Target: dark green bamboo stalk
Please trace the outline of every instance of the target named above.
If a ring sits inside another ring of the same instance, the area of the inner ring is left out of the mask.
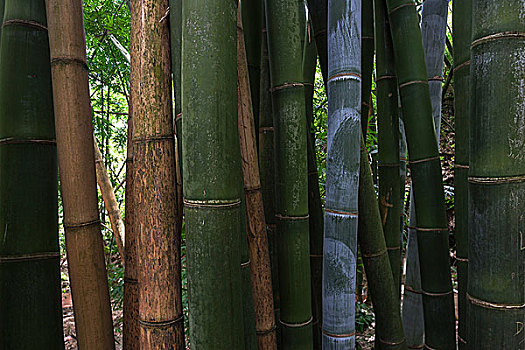
[[[455,131],[455,171],[454,175],[455,185],[455,195],[456,255],[458,278],[458,311],[459,315],[458,330],[458,344],[460,349],[467,349],[468,327],[468,303],[466,297],[468,282],[468,193],[469,143],[470,99],[470,49],[472,30],[471,16],[472,12],[472,0],[465,0],[461,1],[454,1],[453,13],[454,59],[454,89]]]
[[[183,32],[182,87],[184,92],[182,104],[184,117],[182,136],[185,216],[186,221],[190,336],[192,347],[199,349],[244,349],[240,265],[240,235],[241,173],[239,139],[237,131],[237,60],[236,43],[237,3],[232,1],[204,0],[185,0],[183,4]]]
[[[485,0],[472,0],[471,89],[471,94],[469,195],[468,303],[468,349],[522,349],[525,342],[525,168],[525,23],[525,2],[517,0],[504,0],[496,2]]]
[[[395,61],[403,110],[413,184],[416,211],[418,244],[419,249],[425,325],[425,342],[427,347],[438,349],[455,349],[454,299],[451,282],[448,240],[448,221],[446,215],[439,154],[434,127],[422,41],[415,4],[412,0],[386,0],[394,46]]]
[[[300,28],[300,23],[303,19],[304,13],[295,1],[275,0],[266,0],[266,7],[271,76],[271,81],[275,132],[276,214],[279,236],[279,268],[281,343],[282,349],[313,349],[312,331],[311,290],[309,251],[308,191],[307,172],[307,140],[304,83],[302,66],[303,48],[300,41],[304,34]]]
[[[370,114],[371,106],[372,75],[374,66],[374,12],[373,1],[369,0],[362,0],[362,50],[362,56],[361,60],[362,70],[362,92],[361,123],[363,134],[366,137],[368,129],[368,118]]]
[[[377,200],[373,182],[371,169],[368,160],[368,152],[362,139],[361,144],[361,161],[360,165],[358,237],[361,252],[364,264],[376,319],[376,349],[408,349],[403,331],[399,306],[399,294],[398,287],[390,267],[388,249],[383,232],[382,218],[376,205]],[[381,40],[381,36],[377,35],[377,41]]]
[[[278,322],[280,314],[279,282],[278,265],[278,241],[276,228],[275,205],[275,192],[274,133],[273,121],[272,100],[270,90],[270,74],[266,27],[266,19],[263,24],[261,46],[262,44],[260,91],[259,128],[259,161],[261,188],[262,193],[269,249],[271,267],[273,296],[277,334],[277,342],[279,345],[280,333],[280,325]]]
[[[314,32],[314,36],[318,53],[320,65],[325,86],[328,78],[328,45],[327,36],[328,0],[307,0],[308,10],[311,16]]]
[[[60,279],[60,252],[58,242],[57,163],[57,154],[54,125],[50,62],[45,2],[41,0],[11,1],[5,3],[5,18],[1,35],[0,68],[0,222],[3,232],[0,247],[0,349],[64,349],[62,325]],[[0,19],[4,18],[4,1],[0,1]]]
[[[338,1],[329,0],[328,7],[328,139],[325,220],[324,239],[323,276],[323,349],[355,348],[355,289],[357,245],[358,203],[359,165],[361,130],[360,116],[361,100],[361,0]]]
[[[377,100],[378,118],[378,142],[379,152],[378,156],[379,192],[379,204],[381,219],[393,277],[397,287],[398,295],[400,295],[401,271],[401,261],[400,238],[401,230],[399,217],[401,213],[400,174],[399,145],[399,117],[397,81],[391,36],[386,7],[384,0],[375,0],[376,72]]]

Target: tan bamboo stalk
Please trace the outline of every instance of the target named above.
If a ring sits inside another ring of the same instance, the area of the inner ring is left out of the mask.
[[[138,46],[141,22],[140,20],[142,11],[140,4],[137,0],[130,6],[131,18],[130,49],[130,55],[134,57],[130,64],[130,99],[128,121],[126,172],[125,205],[125,228],[126,232],[125,241],[125,261],[124,284],[123,311],[123,348],[127,350],[140,350],[139,341],[140,332],[138,320],[138,296],[139,292],[138,279],[137,232],[134,207],[134,173],[133,150],[133,116],[137,103],[140,92],[140,85],[138,77],[140,76],[140,57],[138,54]]]
[[[114,349],[115,345],[102,237],[100,227],[94,158],[93,131],[91,113],[85,41],[81,0],[73,1],[47,0],[47,11],[51,58],[58,155],[64,211],[64,223],[68,261],[75,318],[78,345],[79,349]]]
[[[173,133],[172,103],[170,69],[171,69],[169,32],[168,21],[165,17],[168,1],[140,0],[132,4],[142,7],[140,30],[135,54],[131,60],[139,60],[137,83],[141,85],[138,93],[134,91],[133,116],[133,126],[134,202],[135,226],[138,242],[138,255],[140,349],[184,349],[184,331],[180,271],[180,232],[176,232],[177,212],[175,154],[175,141]]]
[[[111,226],[115,239],[119,253],[123,262],[124,262],[124,253],[125,229],[118,203],[106,169],[103,160],[101,152],[98,146],[96,138],[94,138],[94,143],[95,159],[97,183],[101,193],[110,221]]]
[[[258,349],[277,349],[276,336],[276,326],[274,312],[270,258],[268,247],[268,242],[258,162],[253,112],[245,44],[243,26],[239,10],[238,12],[237,46],[238,91],[239,101],[238,111],[241,152],[247,220],[248,243],[249,247],[252,289],[255,311],[255,320],[257,335]]]

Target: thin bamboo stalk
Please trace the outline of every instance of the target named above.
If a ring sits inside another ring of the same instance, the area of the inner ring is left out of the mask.
[[[328,7],[328,140],[324,242],[323,273],[323,349],[355,348],[355,305],[358,209],[358,196],[361,126],[360,118],[361,96],[361,0],[338,1],[329,0]]]
[[[248,238],[250,263],[253,297],[255,309],[255,320],[257,336],[258,349],[277,349],[273,298],[271,276],[270,256],[268,249],[268,242],[263,201],[259,171],[253,112],[246,54],[243,27],[242,22],[238,20],[238,28],[237,32],[238,38],[237,45],[239,112],[239,132],[241,148],[241,155],[244,183],[244,194],[246,202],[248,229]]]
[[[469,195],[468,299],[468,349],[520,349],[525,342],[525,254],[524,232],[525,222],[525,85],[525,2],[516,0],[504,0],[496,2],[485,0],[472,0],[471,93]]]
[[[135,218],[135,205],[134,201],[135,195],[135,175],[133,156],[133,124],[134,114],[138,107],[140,92],[140,59],[133,59],[130,63],[130,97],[128,121],[127,144],[126,173],[125,204],[125,228],[126,232],[125,241],[125,260],[124,283],[123,310],[123,346],[125,349],[136,350],[140,349],[139,340],[140,336],[139,319],[138,311],[139,307],[138,262],[138,241],[137,234],[138,230],[137,226],[138,222]],[[139,2],[134,2],[131,6],[130,56],[139,58],[139,39],[140,29],[142,24],[140,19],[143,9]]]
[[[279,235],[279,268],[281,341],[282,349],[312,349],[313,345],[311,299],[311,286],[309,252],[308,188],[307,181],[307,153],[305,99],[302,64],[303,50],[301,39],[305,33],[299,28],[305,12],[300,8],[301,2],[278,0],[266,0],[266,7],[269,51],[270,55],[271,81],[275,132],[276,216]]]
[[[98,146],[96,138],[94,138],[94,143],[95,159],[97,183],[99,187],[107,211],[117,247],[122,260],[124,263],[125,249],[124,251],[125,231],[124,222],[123,222],[118,203],[116,199],[113,187],[111,184],[108,174],[103,162],[102,155]]]
[[[2,24],[0,62],[0,221],[3,233],[0,245],[0,349],[64,349],[62,325],[60,278],[60,251],[58,242],[57,159],[53,111],[53,101],[45,2],[41,0],[7,1],[4,15],[4,1],[0,1],[0,18]]]
[[[307,0],[309,14],[311,15],[314,32],[314,36],[318,53],[320,65],[325,86],[328,78],[328,47],[327,34],[328,0]]]
[[[168,4],[168,0],[160,1],[142,0],[135,5],[142,7],[139,39],[136,47],[138,55],[132,56],[132,60],[139,60],[139,73],[137,77],[140,88],[138,92],[134,92],[137,104],[133,104],[133,128],[134,214],[135,225],[138,242],[139,318],[140,336],[139,341],[141,349],[184,349],[184,326],[182,308],[180,246],[180,232],[177,232],[177,214],[175,156],[175,142],[173,132],[170,68],[169,31],[167,20],[163,19]]]
[[[361,153],[359,193],[359,210],[360,208],[358,235],[359,244],[364,264],[376,319],[376,349],[408,349],[403,331],[399,306],[399,294],[398,287],[390,267],[388,249],[383,232],[382,218],[376,205],[377,200],[374,187],[371,170],[368,159],[368,152],[362,139],[361,144]],[[377,35],[377,40],[381,41],[381,36]]]
[[[241,173],[237,107],[236,21],[237,3],[233,1],[203,0],[185,0],[183,4],[183,58],[182,68],[183,108],[184,120],[182,133],[185,217],[186,223],[190,335],[191,346],[200,349],[244,349],[240,262],[240,233]]]
[[[64,215],[64,226],[72,295],[75,313],[76,332],[79,349],[114,349],[115,345],[102,238],[100,227],[94,158],[93,129],[92,125],[86,52],[81,1],[72,1],[65,3],[61,1],[49,0],[47,4],[47,12],[51,58],[58,155]]]
[[[366,137],[368,129],[368,120],[371,109],[371,102],[372,76],[374,68],[374,12],[373,1],[369,0],[362,0],[362,35],[361,39],[362,53],[361,61],[362,71],[362,90],[361,123],[363,134]]]
[[[455,349],[454,297],[451,282],[448,236],[448,223],[445,206],[439,155],[434,127],[422,41],[415,4],[412,0],[386,0],[394,46],[395,61],[403,110],[413,184],[417,224],[417,235],[421,273],[425,329],[425,345],[430,348]]]
[[[472,24],[470,19],[472,12],[472,0],[454,1],[453,10],[454,72],[454,90],[455,132],[455,170],[454,177],[455,193],[454,204],[455,208],[456,240],[456,256],[458,279],[458,311],[459,315],[458,326],[458,341],[459,349],[467,349],[468,329],[468,302],[466,297],[468,282],[468,201],[469,136],[470,106],[470,48],[472,33]]]

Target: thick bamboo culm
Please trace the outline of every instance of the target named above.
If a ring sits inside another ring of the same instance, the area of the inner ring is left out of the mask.
[[[4,18],[4,1],[0,1],[0,20],[4,19],[2,35],[0,86],[0,219],[3,234],[0,246],[0,349],[64,349],[61,304],[60,273],[60,253],[58,241],[57,166],[57,153],[53,113],[53,99],[45,2],[41,0],[12,1],[6,1]]]
[[[96,138],[94,140],[95,159],[97,183],[99,188],[109,217],[112,230],[117,247],[123,263],[125,254],[124,248],[125,236],[125,229],[120,210],[115,195],[113,187],[103,161],[102,155],[98,146]]]
[[[133,59],[130,63],[130,100],[128,118],[126,166],[125,209],[125,228],[126,232],[125,241],[125,260],[124,283],[123,308],[123,348],[131,350],[136,350],[140,349],[139,339],[140,335],[139,320],[138,312],[139,306],[138,263],[138,243],[134,201],[135,196],[134,179],[133,144],[133,126],[134,112],[138,107],[140,91],[140,59]],[[133,2],[130,9],[131,17],[130,52],[131,56],[138,57],[139,49],[139,36],[141,25],[141,19],[142,8],[138,2]]]
[[[275,138],[275,172],[276,218],[278,231],[280,308],[281,349],[311,349],[313,345],[311,299],[311,292],[308,205],[306,120],[302,62],[303,50],[301,43],[304,33],[300,28],[300,22],[304,20],[304,10],[300,7],[302,2],[279,0],[266,0],[268,40],[270,57],[271,83],[274,116]]]
[[[277,349],[277,345],[272,286],[272,281],[270,259],[263,201],[259,171],[253,112],[249,78],[242,21],[238,20],[237,60],[238,64],[239,128],[244,185],[244,193],[246,205],[247,221],[247,228],[253,299],[255,310],[255,322],[257,337],[258,349]]]
[[[182,88],[184,92],[182,104],[184,117],[182,137],[184,198],[187,247],[189,310],[189,323],[191,346],[197,349],[242,349],[244,345],[240,263],[241,173],[237,105],[237,84],[236,35],[237,3],[233,1],[201,0],[184,0],[183,5],[183,29]]]
[[[455,168],[454,177],[455,193],[454,202],[455,206],[456,242],[456,258],[458,278],[458,345],[460,350],[467,349],[468,327],[468,302],[466,297],[468,282],[468,192],[469,142],[470,106],[470,49],[472,30],[471,16],[472,12],[472,0],[464,0],[462,1],[454,1],[453,10],[454,70],[454,87],[455,135]]]
[[[93,129],[92,123],[82,8],[82,1],[65,2],[54,0],[49,0],[47,4],[47,12],[51,58],[58,155],[64,215],[67,254],[75,316],[76,332],[78,347],[82,349],[115,349],[115,344],[102,237],[100,227],[94,158]]]
[[[382,218],[376,204],[377,200],[374,187],[371,170],[368,159],[368,152],[362,140],[361,145],[361,157],[359,185],[359,222],[358,235],[359,245],[364,264],[376,319],[376,349],[392,350],[397,349],[408,349],[403,331],[399,305],[399,294],[398,285],[390,268],[388,249],[383,232]],[[382,37],[376,36],[379,42]]]
[[[311,15],[313,28],[313,33],[315,40],[323,79],[326,86],[328,71],[327,73],[328,61],[327,20],[328,16],[327,9],[328,11],[328,0],[307,0],[309,14]]]
[[[372,86],[372,78],[374,67],[374,13],[373,0],[361,0],[362,6],[362,34],[361,39],[362,55],[361,59],[362,73],[362,83],[361,87],[362,91],[361,122],[363,133],[366,137],[368,129],[368,119],[370,114],[372,98],[371,94]]]
[[[136,44],[136,55],[131,57],[132,61],[137,59],[139,92],[133,92],[136,103],[133,103],[133,162],[134,180],[133,184],[135,232],[138,245],[139,309],[140,349],[156,349],[161,348],[184,349],[184,326],[182,310],[180,246],[180,232],[177,232],[177,209],[175,155],[175,142],[173,132],[170,67],[169,31],[167,19],[163,19],[169,1],[154,1],[144,0],[134,2],[131,6],[141,6],[142,10],[139,27],[141,31]]]
[[[392,42],[386,7],[384,0],[375,0],[375,18],[376,68],[378,145],[379,205],[382,225],[385,237],[393,279],[397,286],[398,296],[400,295],[401,273],[401,253],[400,246],[401,222],[399,218],[402,211],[400,187],[399,122],[398,93]]]
[[[323,349],[355,348],[355,307],[357,248],[358,198],[361,128],[361,0],[350,0],[344,1],[328,0],[328,77],[327,81],[328,95],[328,142],[326,178],[326,197],[324,230],[323,285]]]
[[[469,211],[468,290],[468,349],[521,349],[525,341],[525,243],[524,238],[525,216],[525,116],[524,111],[525,89],[524,81],[525,73],[525,2],[517,0],[502,0],[497,2],[486,0],[472,0],[471,78],[470,159],[468,198]]]

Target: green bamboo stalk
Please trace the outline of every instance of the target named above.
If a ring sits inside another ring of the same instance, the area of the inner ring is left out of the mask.
[[[361,130],[360,116],[361,100],[361,0],[341,1],[329,0],[328,8],[328,139],[326,193],[323,270],[323,349],[355,348],[355,288],[357,248],[358,200],[359,166]]]
[[[378,145],[379,151],[378,155],[379,195],[379,205],[382,225],[385,237],[393,278],[397,286],[398,296],[400,295],[401,273],[401,254],[400,245],[401,223],[399,219],[402,209],[401,205],[400,182],[399,122],[398,93],[392,42],[385,1],[381,0],[375,0],[376,73],[378,125]]]
[[[185,0],[183,4],[183,29],[182,88],[184,92],[182,104],[184,119],[182,137],[185,215],[186,223],[190,335],[192,347],[199,349],[244,349],[240,265],[240,238],[241,171],[237,116],[237,84],[236,43],[237,3],[232,1],[204,0]]]
[[[308,200],[307,163],[307,139],[304,83],[302,66],[303,48],[300,43],[304,33],[300,28],[300,23],[303,19],[304,14],[297,2],[281,0],[266,0],[268,39],[270,58],[271,81],[275,131],[276,217],[279,236],[279,268],[281,345],[283,349],[312,349],[313,344],[310,278]]]
[[[328,45],[327,36],[328,0],[307,0],[308,10],[311,16],[314,33],[319,60],[325,86],[328,78]]]
[[[445,206],[439,154],[434,126],[422,40],[415,4],[412,0],[386,0],[394,46],[395,61],[403,110],[413,184],[417,224],[417,237],[420,261],[425,327],[425,343],[427,347],[438,349],[455,349],[454,299],[451,282],[448,239],[448,223]]]
[[[374,12],[373,1],[367,0],[362,0],[362,50],[361,67],[362,65],[362,92],[361,123],[363,134],[366,137],[368,129],[368,119],[370,114],[371,106],[372,75],[374,67]]]
[[[520,349],[525,342],[525,247],[524,235],[525,219],[525,85],[525,2],[516,0],[504,0],[496,2],[485,0],[472,0],[471,87],[470,152],[469,187],[469,199],[468,302],[468,349]]]
[[[50,62],[45,2],[41,0],[11,1],[5,3],[5,18],[1,35],[2,48],[0,54],[0,221],[3,228],[2,240],[0,244],[0,349],[64,349],[62,324],[60,278],[60,252],[58,242],[57,165],[57,154],[54,125]],[[0,1],[0,19],[4,19],[4,1]]]
[[[455,194],[456,254],[458,281],[458,311],[459,315],[458,330],[458,344],[460,349],[467,349],[468,327],[468,302],[466,297],[468,282],[468,180],[469,154],[469,132],[470,110],[470,49],[472,30],[471,16],[472,12],[472,0],[465,0],[461,1],[454,1],[453,5],[454,67],[454,85],[455,137],[455,171],[454,176]]]
[[[261,185],[269,250],[271,267],[273,296],[275,320],[279,320],[280,314],[279,281],[278,266],[278,240],[276,228],[275,205],[275,191],[274,134],[273,120],[272,101],[270,90],[270,74],[266,27],[266,19],[263,24],[261,45],[262,45],[260,90],[259,129],[259,164]],[[280,326],[277,321],[277,343],[280,344]]]
[[[361,153],[359,193],[359,219],[358,238],[366,273],[376,319],[376,349],[408,349],[403,331],[399,306],[399,294],[398,287],[390,267],[388,250],[385,240],[381,215],[375,204],[377,200],[373,182],[371,169],[368,160],[368,153],[362,138],[361,145]],[[377,35],[378,44],[382,36]]]

